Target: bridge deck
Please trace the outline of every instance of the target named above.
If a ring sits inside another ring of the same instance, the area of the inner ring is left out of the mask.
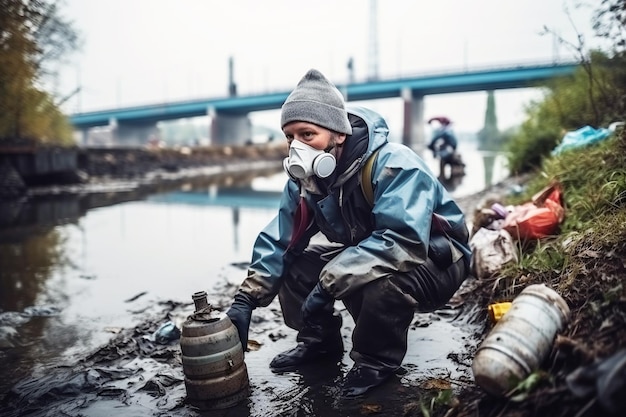
[[[549,64],[492,68],[473,71],[463,71],[374,80],[346,85],[338,85],[349,101],[355,101],[402,97],[405,90],[410,90],[415,96],[476,91],[519,88],[537,86],[552,78],[572,75],[579,63],[549,63]],[[204,116],[212,109],[217,113],[243,115],[256,111],[279,109],[291,90],[229,97],[221,97],[137,106],[124,108],[110,109],[74,114],[69,118],[77,130],[108,125],[112,119],[131,124],[153,123],[157,121]]]

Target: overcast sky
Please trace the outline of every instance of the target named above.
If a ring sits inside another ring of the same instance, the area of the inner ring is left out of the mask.
[[[84,41],[83,49],[74,55],[65,70],[59,88],[64,94],[82,85],[82,92],[66,103],[65,110],[70,113],[108,108],[228,95],[229,57],[234,59],[234,79],[240,94],[292,89],[309,68],[317,68],[337,84],[348,81],[347,61],[354,59],[354,74],[357,81],[368,77],[376,67],[380,78],[427,72],[472,69],[494,66],[573,59],[571,51],[555,42],[552,36],[539,36],[544,25],[574,43],[578,31],[592,44],[591,7],[576,8],[573,0],[378,0],[376,18],[372,19],[370,0],[65,0],[60,13],[74,23]],[[483,126],[486,92],[426,97],[425,117],[444,114],[453,119],[458,130],[475,131]],[[496,92],[499,128],[505,128],[522,121],[524,103],[539,96],[536,90],[516,90]],[[365,102],[386,116],[393,130],[402,119],[400,100]],[[278,112],[264,112],[252,116],[261,123],[278,126]],[[377,31],[371,30],[374,20]]]

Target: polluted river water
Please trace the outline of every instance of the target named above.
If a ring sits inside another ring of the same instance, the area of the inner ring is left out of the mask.
[[[159,328],[169,323],[180,329],[194,308],[191,296],[198,291],[207,291],[209,303],[225,312],[237,287],[244,277],[256,234],[274,217],[286,175],[279,172],[242,183],[225,181],[198,186],[187,183],[177,189],[111,205],[94,205],[75,217],[62,215],[75,201],[68,197],[64,204],[41,204],[32,210],[53,210],[57,220],[54,225],[33,224],[0,230],[0,407],[0,414],[9,416],[104,415],[138,416],[143,415],[287,416],[358,415],[368,411],[401,416],[407,407],[418,407],[419,393],[448,388],[454,390],[472,381],[470,354],[479,342],[475,335],[483,325],[480,319],[487,314],[463,303],[463,292],[472,290],[465,285],[445,308],[434,313],[417,314],[409,332],[409,347],[401,373],[366,397],[346,403],[338,396],[342,376],[352,367],[350,335],[353,323],[340,302],[335,303],[343,318],[344,356],[340,362],[277,375],[270,372],[268,364],[275,355],[294,346],[296,332],[283,325],[278,301],[253,312],[249,349],[245,356],[251,390],[245,401],[227,409],[203,411],[187,403],[178,339],[159,340]],[[452,195],[462,197],[479,191],[505,177],[502,161],[471,150],[465,150],[466,173],[457,184],[448,184]],[[496,168],[488,174],[486,164]]]

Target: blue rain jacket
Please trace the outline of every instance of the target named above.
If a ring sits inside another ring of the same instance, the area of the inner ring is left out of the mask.
[[[453,262],[464,256],[468,272],[471,253],[468,242],[469,236],[464,214],[422,159],[412,150],[404,145],[388,142],[388,127],[383,118],[374,111],[360,107],[348,108],[349,115],[362,119],[367,126],[368,143],[366,153],[336,177],[331,194],[319,195],[303,193],[314,218],[302,242],[289,246],[294,223],[294,216],[301,194],[299,183],[290,179],[285,186],[277,216],[260,232],[255,243],[247,278],[243,281],[240,290],[249,294],[262,306],[267,306],[277,294],[291,262],[306,246],[311,236],[319,231],[331,242],[342,244],[319,275],[322,284],[337,300],[346,297],[369,282],[412,270],[426,261],[431,233],[446,234],[453,244]],[[374,194],[373,206],[369,205],[360,187],[361,171],[367,159],[376,149],[378,153],[372,171],[372,183]]]

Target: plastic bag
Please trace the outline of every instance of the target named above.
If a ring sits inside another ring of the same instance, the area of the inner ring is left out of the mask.
[[[485,228],[480,228],[472,237],[469,243],[472,253],[471,267],[477,278],[489,278],[499,271],[504,264],[518,259],[511,235],[505,230],[492,230]]]
[[[575,131],[566,132],[560,144],[552,150],[552,155],[556,155],[564,151],[569,149],[588,145],[597,142],[610,136],[611,132],[609,129],[603,128],[595,129],[590,126],[585,126]]]
[[[621,411],[621,416],[626,409],[626,399],[624,395],[626,391],[626,349],[622,349],[609,357],[601,360],[597,360],[594,364],[579,367],[566,377],[566,382],[569,389],[574,395],[580,398],[594,398],[604,410],[616,416]]]
[[[554,183],[542,190],[533,197],[532,201],[519,206],[515,206],[511,212],[507,216],[502,227],[510,233],[512,237],[519,240],[538,239],[553,235],[556,233],[564,218],[564,209],[562,205],[562,197],[560,185]]]

